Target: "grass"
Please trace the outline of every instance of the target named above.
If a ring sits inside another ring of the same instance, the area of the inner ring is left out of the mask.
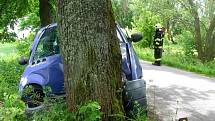
[[[215,60],[211,62],[205,63],[203,63],[199,60],[195,58],[185,56],[183,50],[177,45],[170,45],[174,47],[171,47],[167,46],[163,49],[165,50],[163,54],[162,60],[162,64],[181,69],[188,71],[193,72],[204,75],[210,77],[215,77]],[[139,57],[139,58],[144,60],[153,62],[154,60],[153,49],[145,48],[140,48],[139,46],[135,46],[135,48],[136,52]]]
[[[7,43],[1,44],[0,42],[0,57],[8,56],[9,55],[16,54],[17,50],[16,49],[16,44],[12,43]]]
[[[0,120],[6,121],[17,120],[22,120],[19,118],[23,117],[24,110],[24,106],[25,107],[23,103],[20,99],[18,93],[18,85],[20,76],[23,71],[24,67],[20,66],[17,61],[18,57],[18,56],[14,54],[10,54],[10,56],[4,56],[4,58],[0,58]],[[9,51],[4,51],[7,52]]]

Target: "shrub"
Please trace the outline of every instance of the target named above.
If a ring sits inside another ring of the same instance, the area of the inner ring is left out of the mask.
[[[23,67],[18,64],[17,59],[18,56],[12,55],[14,56],[9,57],[5,57],[2,59],[0,59],[0,86],[1,84],[0,93],[0,120],[8,121],[9,120],[21,120],[23,119],[24,109],[24,104],[20,99],[18,95],[18,89],[17,89],[20,76],[23,71]]]
[[[134,27],[136,31],[143,33],[144,38],[142,39],[144,40],[139,42],[139,46],[143,48],[147,47],[151,47],[152,46],[153,38],[155,31],[155,24],[160,23],[161,23],[161,21],[160,17],[154,14],[146,8],[142,6],[143,4],[144,6],[143,1],[134,1],[134,2],[131,6],[131,8],[134,13],[132,27],[133,25],[133,29]]]
[[[183,31],[182,34],[178,35],[177,37],[177,41],[182,44],[180,45],[182,46],[184,50],[184,54],[187,56],[193,56],[198,53],[196,52],[195,47],[194,39],[191,32],[187,31]]]
[[[24,67],[18,64],[18,56],[12,55],[14,56],[8,57],[3,58],[5,59],[0,59],[0,86],[1,84],[0,93],[0,101],[4,100],[1,98],[4,97],[3,93],[7,93],[8,95],[15,94],[17,93],[17,89],[19,81],[20,75],[22,74]]]
[[[21,39],[23,40],[18,41],[16,47],[18,51],[18,54],[22,56],[28,57],[30,52],[30,48],[34,38],[34,34],[30,34],[27,38]]]
[[[32,120],[41,121],[49,121],[53,120],[66,121],[70,120],[73,121],[96,121],[100,119],[102,114],[100,111],[100,107],[98,103],[96,102],[89,102],[79,107],[77,112],[70,112],[68,111],[66,106],[65,103],[55,103],[57,102],[49,99],[45,100],[49,102],[49,105],[51,101],[52,102],[52,106],[48,108],[49,107],[45,107],[45,108],[38,111],[34,112],[32,117],[31,118]]]
[[[24,116],[24,110],[25,106],[23,102],[22,102],[17,94],[14,94],[10,95],[6,93],[4,93],[4,101],[2,105],[2,107],[0,107],[0,120],[7,121],[11,121],[24,120],[23,114]]]

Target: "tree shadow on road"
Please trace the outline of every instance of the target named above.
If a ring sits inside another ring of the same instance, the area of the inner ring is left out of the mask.
[[[211,107],[212,109],[207,112],[204,112],[204,105],[206,106],[211,94],[215,94],[215,90],[210,90],[206,92],[204,91],[199,91],[192,88],[184,87],[182,86],[172,85],[169,87],[161,88],[157,86],[152,85],[148,85],[147,93],[148,97],[149,108],[154,109],[159,116],[159,117],[165,121],[171,121],[175,119],[184,117],[188,117],[188,120],[195,121],[214,121],[215,119],[215,110],[214,112],[215,107]],[[215,106],[215,105],[211,105],[214,106]]]

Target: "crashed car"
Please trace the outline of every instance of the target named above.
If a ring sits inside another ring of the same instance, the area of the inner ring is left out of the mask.
[[[59,41],[57,34],[57,23],[54,23],[40,29],[37,33],[34,39],[32,46],[30,50],[30,55],[27,59],[22,57],[21,57],[18,64],[26,65],[25,69],[21,77],[19,87],[19,93],[22,100],[26,103],[28,110],[33,110],[38,108],[42,106],[43,99],[45,96],[50,97],[65,95],[64,84],[64,74],[62,58],[59,47],[60,46]],[[139,41],[143,38],[141,34],[132,34],[129,39],[123,32],[120,26],[116,23],[116,30],[118,39],[119,39],[122,58],[122,74],[124,87],[123,90],[123,102],[125,110],[131,110],[134,104],[133,101],[139,102],[140,106],[146,107],[146,90],[145,85],[146,87],[145,81],[141,79],[142,75],[142,69],[131,43]],[[29,92],[24,93],[29,87],[31,87]],[[32,97],[33,94],[36,94],[37,96],[33,98]],[[46,86],[51,90],[45,90]]]

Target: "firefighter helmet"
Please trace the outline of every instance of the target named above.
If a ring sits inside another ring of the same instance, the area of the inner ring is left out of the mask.
[[[162,25],[158,23],[158,24],[155,25],[156,29],[162,28]]]

